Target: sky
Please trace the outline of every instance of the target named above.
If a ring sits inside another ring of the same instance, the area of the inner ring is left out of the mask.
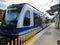
[[[47,10],[50,9],[49,7],[50,7],[58,2],[57,0],[0,0],[0,10],[1,8],[3,9],[6,9],[7,6],[15,3],[28,3],[40,10],[41,10],[42,12]],[[3,7],[3,8],[2,8]]]

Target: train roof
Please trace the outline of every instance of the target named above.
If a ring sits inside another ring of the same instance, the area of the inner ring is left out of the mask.
[[[42,13],[42,12],[33,6],[27,3],[22,3],[18,4],[13,4],[8,7],[14,8],[13,7],[22,7],[27,4],[28,5],[40,12]],[[20,5],[21,6],[19,6],[19,5]]]

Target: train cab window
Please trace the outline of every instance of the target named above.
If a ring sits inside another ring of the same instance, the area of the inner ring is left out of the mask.
[[[30,26],[30,11],[28,9],[25,14],[24,21],[23,25],[26,26]]]
[[[42,19],[39,17],[41,16],[35,13],[33,13],[34,15],[34,26],[40,26],[41,28],[42,24]]]

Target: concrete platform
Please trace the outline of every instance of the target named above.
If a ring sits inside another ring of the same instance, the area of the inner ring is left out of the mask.
[[[57,43],[58,39],[60,42],[60,33],[57,28],[56,30],[55,27],[54,23],[52,23],[43,35],[35,41],[32,45],[59,45]]]

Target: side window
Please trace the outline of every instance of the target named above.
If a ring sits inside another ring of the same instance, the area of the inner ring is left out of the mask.
[[[41,16],[35,13],[33,13],[34,15],[34,26],[40,26],[41,28],[42,24],[42,19],[39,17]]]
[[[42,27],[43,27],[42,24],[42,19],[40,15],[39,22],[39,26]]]
[[[30,26],[30,11],[28,9],[25,14],[23,25],[26,26]]]

